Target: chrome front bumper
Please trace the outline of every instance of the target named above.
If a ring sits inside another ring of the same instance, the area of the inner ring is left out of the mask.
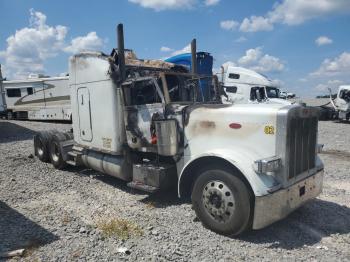
[[[309,200],[314,198],[318,196],[322,191],[323,179],[324,173],[322,169],[315,174],[293,185],[288,188],[282,189],[271,194],[255,198],[255,206],[253,224],[253,229],[260,229],[269,225],[274,222],[279,220],[285,217],[293,211],[302,205]]]

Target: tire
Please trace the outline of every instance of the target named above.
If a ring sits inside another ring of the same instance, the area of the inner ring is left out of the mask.
[[[8,120],[12,120],[13,118],[13,114],[10,110],[8,113],[7,111],[7,118]]]
[[[67,141],[68,140],[73,140],[74,138],[73,133],[71,132],[65,132],[64,135]]]
[[[220,234],[227,235],[239,235],[251,227],[252,204],[252,197],[250,191],[242,180],[229,169],[221,168],[209,168],[199,173],[192,190],[192,204],[197,216],[205,227]]]
[[[49,145],[49,152],[50,160],[53,166],[57,169],[62,169],[67,166],[67,164],[64,160],[63,157],[63,153],[61,148],[60,145],[61,142],[66,140],[66,138],[64,134],[62,133],[56,133],[51,137]]]
[[[51,133],[44,131],[42,132],[37,132],[39,133],[34,136],[34,148],[35,154],[39,159],[40,161],[45,162],[49,162],[49,141]]]

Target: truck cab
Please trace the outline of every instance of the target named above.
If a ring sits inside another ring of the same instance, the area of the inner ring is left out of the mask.
[[[213,77],[208,83],[209,96],[204,96],[200,85],[202,77],[194,73],[189,73],[181,66],[159,60],[144,60],[125,55],[123,41],[119,41],[119,47],[109,55],[98,52],[79,53],[70,58],[70,82],[73,123],[73,134],[40,133],[34,138],[35,152],[42,161],[50,161],[57,169],[68,165],[81,165],[125,180],[128,186],[151,193],[160,190],[166,190],[170,187],[177,187],[178,197],[190,199],[197,216],[207,228],[224,235],[238,235],[249,229],[260,229],[284,217],[307,201],[319,195],[322,189],[323,165],[318,155],[317,134],[317,113],[316,109],[293,105],[260,103],[222,104],[217,78]],[[122,27],[118,25],[119,39],[123,39]]]
[[[343,85],[339,87],[336,100],[335,103],[336,108],[339,112],[339,116],[338,114],[339,119],[344,120],[349,120],[350,118],[350,85]]]
[[[229,103],[254,103],[258,102],[273,103],[277,103],[286,105],[290,105],[290,102],[280,97],[280,91],[278,87],[271,80],[264,76],[254,71],[245,68],[232,66],[228,65],[229,66],[222,66],[222,71],[220,76],[223,87],[228,97],[223,97],[223,100]]]

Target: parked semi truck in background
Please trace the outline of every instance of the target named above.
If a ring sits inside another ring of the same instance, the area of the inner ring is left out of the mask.
[[[219,74],[219,78],[227,95],[226,101],[234,103],[247,103],[258,102],[277,103],[282,104],[289,105],[292,103],[285,99],[280,96],[280,90],[273,81],[272,81],[265,76],[254,71],[249,69],[228,65],[223,65],[221,68],[221,73]]]
[[[333,102],[331,90],[330,91],[330,99],[331,103],[334,108],[338,113],[338,119],[343,120],[349,120],[350,118],[350,85],[341,85],[338,90],[336,99]]]
[[[212,73],[213,63],[213,57],[210,53],[204,52],[197,52],[196,55],[195,61],[192,61],[192,53],[186,53],[167,58],[165,61],[175,64],[184,66],[188,71],[197,71],[195,72],[202,77],[199,83],[202,93],[205,99],[207,99],[211,96],[209,87],[211,83],[209,83],[212,79],[213,71]],[[197,68],[193,68],[192,64],[193,65]]]
[[[70,76],[69,80],[73,121],[73,133],[63,133],[56,131],[39,132],[34,139],[35,154],[41,161],[50,161],[57,169],[69,165],[81,165],[116,177],[128,182],[129,187],[151,192],[177,186],[179,198],[191,198],[193,207],[198,217],[207,228],[222,234],[237,235],[248,229],[260,229],[284,217],[307,201],[316,197],[322,191],[323,165],[318,155],[317,134],[317,112],[312,108],[290,105],[260,103],[252,104],[225,104],[221,102],[220,91],[215,80],[208,82],[211,96],[205,98],[199,86],[202,79],[194,70],[189,74],[186,68],[167,62],[125,57],[123,30],[121,23],[118,27],[118,49],[109,56],[99,52],[88,52],[77,54],[70,58]],[[196,50],[192,44],[192,54],[195,62]]]
[[[286,98],[294,98],[295,94],[283,92],[282,93],[275,83],[266,77],[252,70],[244,68],[227,65],[223,65],[221,73],[217,74],[219,81],[222,86],[222,98],[225,103],[254,103],[258,102],[271,103],[278,103],[288,105],[293,104]],[[197,73],[203,77],[213,75],[213,57],[210,53],[204,52],[197,52],[196,61]],[[184,53],[166,59],[165,61],[184,66],[188,69],[192,71],[192,62],[193,64],[191,53]],[[202,91],[205,96],[210,95],[205,88],[208,86],[205,81],[210,81],[211,78],[204,78],[201,80],[202,86],[201,85]]]

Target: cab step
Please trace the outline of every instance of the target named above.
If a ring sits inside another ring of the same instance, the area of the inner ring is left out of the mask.
[[[84,147],[79,146],[75,144],[72,149],[75,151],[82,152],[84,151]]]
[[[68,154],[69,156],[76,157],[78,156],[78,152],[74,151],[69,151]]]
[[[79,166],[81,162],[81,157],[83,153],[84,148],[79,147],[75,146],[73,146],[71,150],[67,152],[67,156],[66,163],[73,166]]]
[[[150,193],[154,193],[160,189],[158,188],[153,186],[147,185],[137,181],[134,181],[127,183],[127,186],[131,188],[143,191]]]
[[[72,166],[77,166],[76,162],[71,160],[67,160],[66,163]]]

